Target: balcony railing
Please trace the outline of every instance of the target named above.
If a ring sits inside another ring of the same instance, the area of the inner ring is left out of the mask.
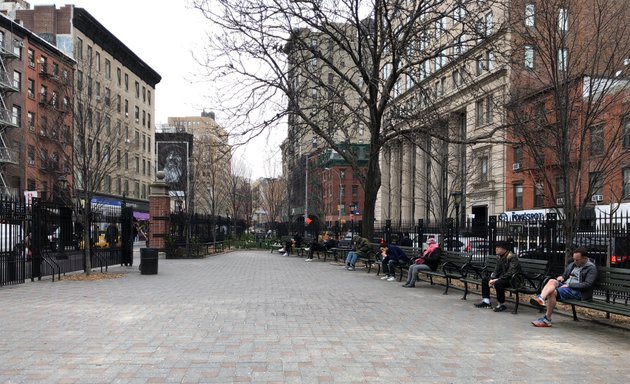
[[[19,154],[17,150],[10,148],[4,147],[0,147],[0,163],[3,163],[18,164],[19,160]]]
[[[3,126],[18,127],[19,125],[15,123],[13,117],[12,113],[8,109],[2,108],[0,108],[0,128]]]

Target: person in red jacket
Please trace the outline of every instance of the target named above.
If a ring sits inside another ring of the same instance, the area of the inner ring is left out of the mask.
[[[402,287],[409,288],[415,287],[417,279],[418,272],[422,270],[431,270],[435,271],[437,269],[441,255],[441,250],[438,244],[434,238],[429,238],[427,241],[428,246],[421,256],[415,260],[413,264],[409,268],[407,281]]]

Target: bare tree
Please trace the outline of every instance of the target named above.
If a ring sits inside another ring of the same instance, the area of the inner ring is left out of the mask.
[[[115,114],[120,111],[120,105],[115,100],[121,101],[105,86],[107,82],[103,72],[97,71],[91,56],[77,62],[77,70],[75,74],[74,95],[74,143],[73,156],[74,186],[76,195],[84,204],[80,216],[83,226],[83,236],[86,253],[86,275],[91,273],[90,225],[93,214],[92,200],[98,191],[110,192],[112,188],[112,175],[122,175],[129,167],[129,160],[127,156],[131,148],[138,145],[136,139],[130,136],[127,125],[123,126],[120,121],[114,126],[112,119]]]
[[[366,196],[363,210],[363,234],[371,237],[377,193],[381,185],[380,152],[387,143],[401,137],[407,138],[419,132],[448,141],[455,140],[462,142],[467,138],[453,138],[450,132],[436,128],[431,122],[439,119],[439,108],[407,108],[410,104],[402,101],[403,93],[416,94],[415,103],[435,104],[437,99],[419,97],[431,93],[434,85],[415,87],[424,76],[420,65],[436,58],[442,63],[458,44],[471,44],[477,35],[462,32],[477,29],[477,18],[464,16],[469,12],[490,6],[493,2],[437,0],[363,0],[324,1],[259,0],[247,2],[232,0],[195,0],[194,4],[221,32],[210,41],[211,51],[206,64],[209,76],[214,80],[233,81],[224,106],[234,112],[233,123],[247,127],[245,135],[256,135],[265,130],[275,128],[286,119],[295,130],[289,133],[297,140],[311,132],[343,157],[360,177]],[[349,144],[361,129],[366,129],[369,148],[367,172],[361,173],[357,154]],[[439,42],[429,48],[424,46],[424,37],[440,34]],[[456,28],[445,28],[445,22],[460,25]],[[395,120],[397,115],[404,117],[407,125]],[[492,138],[492,132],[484,132],[486,138]]]
[[[628,25],[630,14],[626,1],[615,0],[582,1],[568,0],[551,0],[538,2],[518,1],[513,32],[515,37],[514,68],[513,80],[516,85],[509,101],[510,131],[514,142],[513,157],[516,169],[521,169],[531,188],[536,189],[536,195],[555,206],[558,213],[563,219],[567,246],[570,248],[581,218],[595,196],[604,194],[603,187],[619,176],[620,165],[629,163],[630,155],[626,143],[628,132],[624,132],[621,122],[622,104],[627,101],[630,82],[627,77],[626,61],[630,56],[630,31]],[[624,197],[619,190],[606,191],[611,201],[619,201]]]
[[[232,171],[227,180],[227,190],[229,194],[230,208],[231,213],[234,220],[241,218],[245,219],[251,215],[251,170],[240,158],[232,161]]]

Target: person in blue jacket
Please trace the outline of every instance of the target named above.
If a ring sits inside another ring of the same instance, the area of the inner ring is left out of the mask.
[[[390,281],[395,281],[395,270],[398,265],[406,265],[409,261],[409,259],[402,249],[395,245],[391,244],[381,243],[380,249],[382,257],[382,269],[385,274],[386,275],[380,279]]]

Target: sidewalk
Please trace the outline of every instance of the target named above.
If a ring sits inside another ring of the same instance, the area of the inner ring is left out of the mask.
[[[0,288],[0,383],[360,383],[532,383],[539,382],[630,383],[630,340],[626,331],[584,321],[574,322],[568,317],[556,316],[553,328],[539,329],[529,324],[539,313],[524,306],[517,315],[473,308],[477,295],[463,302],[459,290],[442,296],[443,287],[421,282],[413,289],[402,289],[399,282],[386,282],[362,270],[350,272],[326,262],[304,262],[303,258],[286,257],[267,251],[236,251],[203,259],[185,260],[159,260],[159,275],[139,275],[137,250],[133,267],[110,267],[110,272],[126,274],[123,278],[90,282],[49,280]]]

